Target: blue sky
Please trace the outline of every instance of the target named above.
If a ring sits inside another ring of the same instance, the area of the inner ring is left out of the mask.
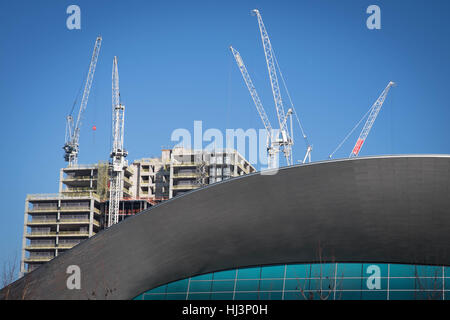
[[[62,146],[64,142],[65,119],[84,80],[96,35],[102,35],[103,41],[93,86],[81,130],[79,163],[92,163],[108,159],[110,148],[111,104],[111,71],[113,56],[118,55],[121,96],[126,106],[125,141],[130,160],[159,155],[161,147],[171,147],[170,134],[177,128],[193,129],[193,120],[203,120],[203,130],[210,128],[263,128],[228,47],[231,43],[242,55],[273,125],[277,122],[256,18],[250,15],[250,10],[259,7],[296,108],[314,148],[313,160],[324,160],[334,149],[372,104],[391,79],[399,84],[391,91],[360,155],[450,153],[449,130],[450,116],[449,100],[450,49],[448,16],[450,1],[368,1],[362,0],[240,1],[29,1],[0,1],[0,83],[2,110],[1,140],[3,179],[1,186],[0,263],[20,254],[23,220],[24,199],[28,193],[55,193],[58,189],[59,168],[64,166]],[[373,3],[381,7],[381,30],[368,30],[366,8]],[[81,7],[81,30],[68,30],[66,9],[72,3]],[[305,147],[296,128],[294,158],[303,159]],[[347,157],[359,133],[360,128],[334,157]]]

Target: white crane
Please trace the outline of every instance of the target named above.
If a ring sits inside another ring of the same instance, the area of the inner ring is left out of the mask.
[[[362,146],[366,139],[376,119],[388,93],[390,89],[395,83],[391,81],[389,83],[375,102],[371,108],[370,113],[362,130],[351,153],[350,154],[349,158],[357,157],[360,151]]]
[[[92,84],[97,62],[102,40],[102,36],[98,36],[96,39],[92,56],[86,81],[78,115],[77,120],[75,126],[74,126],[72,113],[66,117],[66,124],[65,143],[63,148],[65,152],[64,159],[68,162],[68,166],[76,165],[78,160],[79,144],[79,139],[82,115],[86,108],[90,91]]]
[[[117,58],[114,56],[112,74],[112,135],[113,139],[112,150],[110,155],[111,159],[110,197],[109,204],[108,227],[119,222],[119,206],[120,200],[123,190],[123,170],[126,163],[125,158],[128,153],[124,149],[124,126],[125,106],[120,102],[119,81]]]
[[[287,113],[285,113],[276,69],[277,66],[287,92],[287,89],[279,67],[271,44],[270,39],[264,24],[259,10],[255,9],[252,12],[257,16],[258,24],[260,32],[266,60],[275,105],[280,129],[279,136],[272,142],[278,146],[278,149],[282,150],[285,156],[288,165],[293,165],[292,156],[292,146],[294,143],[293,138],[292,115],[294,113],[302,131],[303,137],[307,144],[307,150],[303,162],[305,162],[307,158],[311,161],[311,155],[312,147],[309,143],[302,127],[300,121],[291,101],[291,108],[289,108]],[[290,132],[288,128],[288,118],[290,118]]]
[[[275,164],[276,159],[275,158],[277,151],[277,145],[274,145],[272,137],[273,133],[273,130],[269,120],[259,97],[244,63],[242,58],[237,50],[236,50],[230,45],[230,49],[234,57],[239,68],[258,112],[265,128],[267,132],[267,141],[268,163],[268,168],[271,169],[276,167]]]
[[[368,116],[364,126],[350,154],[349,158],[357,157],[361,149],[363,144],[367,138],[374,123],[379,113],[384,102],[391,87],[395,85],[395,82],[390,81],[375,102],[369,109],[356,125],[347,135],[344,139],[329,156],[330,159],[341,147],[363,120]]]

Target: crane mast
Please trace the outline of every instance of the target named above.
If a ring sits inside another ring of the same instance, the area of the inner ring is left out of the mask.
[[[110,153],[111,161],[110,194],[109,204],[108,227],[119,222],[119,206],[120,200],[123,190],[123,181],[124,167],[126,163],[125,157],[129,154],[124,149],[124,126],[125,106],[120,102],[119,79],[117,57],[114,57],[112,75],[112,135],[113,141],[111,155]]]
[[[261,16],[259,10],[255,9],[252,12],[257,15],[258,24],[260,32],[266,60],[274,100],[279,124],[281,137],[276,139],[275,143],[282,147],[288,165],[292,165],[292,154],[291,152],[293,141],[288,129],[287,119],[292,115],[292,109],[289,109],[287,114],[285,114],[281,95],[281,91],[279,86],[275,63],[276,63],[271,43],[266,29]]]
[[[355,145],[350,153],[349,158],[357,157],[360,151],[362,146],[366,139],[379,113],[388,93],[390,89],[395,83],[391,81],[386,87],[370,109],[370,112],[365,124],[357,140]]]
[[[79,139],[82,115],[86,108],[91,88],[99,54],[102,40],[102,36],[96,37],[96,39],[92,56],[87,77],[81,102],[79,111],[78,112],[77,120],[74,127],[72,114],[68,115],[66,119],[66,125],[65,144],[63,148],[65,152],[64,158],[70,167],[71,166],[77,164],[78,159],[79,145]]]
[[[236,62],[252,98],[258,112],[265,128],[267,132],[267,141],[268,163],[268,169],[275,168],[275,158],[277,151],[276,146],[274,146],[272,137],[273,131],[272,127],[263,106],[261,101],[258,95],[255,87],[247,70],[242,58],[237,50],[230,46],[230,49],[236,61]]]

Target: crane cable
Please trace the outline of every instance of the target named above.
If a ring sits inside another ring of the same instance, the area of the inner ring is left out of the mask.
[[[78,99],[80,96],[83,85],[84,80],[83,82],[82,80],[80,87],[76,96],[73,104],[71,108],[71,110],[69,114],[71,116],[73,113],[75,107],[78,101]]]
[[[88,68],[83,76],[82,80],[81,81],[80,87],[76,96],[70,112],[69,115],[72,116],[74,109],[76,105],[81,94],[82,88],[83,90],[83,86],[85,82],[84,78],[85,79],[87,75],[87,74],[89,71],[89,66]]]
[[[347,135],[344,139],[337,147],[329,156],[329,159],[331,159],[335,152],[339,150],[341,147],[346,141],[354,131],[368,115],[370,112],[374,107],[375,106],[371,106],[367,112],[366,113],[353,128]]]
[[[389,153],[392,154],[393,154],[394,144],[394,138],[393,129],[394,131],[393,120],[394,116],[393,112],[393,108],[395,105],[395,92],[393,95],[391,92],[391,101],[389,111],[390,109],[390,148]]]
[[[302,135],[304,139],[307,146],[308,147],[310,146],[309,141],[304,131],[304,129],[301,123],[296,110],[295,108],[288,89],[280,67],[279,66],[278,61],[276,57],[275,53],[272,49],[272,54],[273,54],[276,65],[281,77],[283,85],[287,94],[291,107],[296,118],[302,133]]]

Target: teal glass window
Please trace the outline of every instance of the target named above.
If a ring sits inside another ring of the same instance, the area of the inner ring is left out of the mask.
[[[236,291],[258,291],[259,289],[259,280],[238,280],[236,286]]]
[[[399,264],[359,263],[327,263],[325,264],[300,264],[268,266],[245,268],[215,272],[173,282],[150,290],[137,296],[135,300],[192,300],[196,299],[207,300],[258,300],[292,300],[317,299],[340,300],[410,300],[450,300],[450,267],[430,266],[420,266]],[[379,288],[373,285],[379,283]],[[375,270],[379,270],[379,275]]]
[[[196,293],[196,292],[200,293],[207,292],[211,292],[212,285],[212,281],[197,281],[191,279],[189,288],[189,292]]]
[[[260,283],[260,291],[275,291],[282,290],[283,288],[283,282],[285,282],[281,279],[279,280],[261,280]]]
[[[190,292],[188,296],[188,299],[191,300],[210,300],[211,296],[211,293],[192,293]]]
[[[332,263],[334,264],[318,264],[312,265],[311,272],[311,277],[313,278],[317,277],[334,278],[335,276],[336,268],[336,264]]]
[[[389,276],[392,277],[415,277],[416,268],[412,265],[392,264],[390,265]]]
[[[295,279],[286,279],[285,284],[285,291],[294,290],[294,291],[299,290],[309,290],[310,288],[309,284],[310,280],[308,279],[301,279],[303,280]]]
[[[259,299],[262,300],[281,300],[282,298],[282,293],[280,292],[261,292],[259,296]]]
[[[160,286],[149,291],[146,293],[166,293],[167,289],[167,285],[162,285],[164,286]]]
[[[181,293],[168,293],[166,296],[166,300],[186,300],[186,298],[187,294],[183,293],[179,294]]]
[[[356,290],[360,291],[362,288],[365,289],[363,279],[354,277],[356,278],[337,278],[336,281],[336,287],[335,285],[336,290]]]
[[[214,280],[213,283],[212,291],[215,292],[229,291],[233,291],[234,289],[235,281],[233,280]]]
[[[237,270],[227,270],[225,271],[215,272],[213,278],[214,276],[214,280],[225,279],[233,279],[233,281],[236,277]]]
[[[237,278],[240,279],[260,279],[261,272],[261,268],[259,267],[255,268],[248,268],[238,269],[238,274]]]
[[[338,265],[336,274],[338,278],[347,277],[358,277],[358,278],[362,276],[362,271],[363,269],[361,264],[349,263],[340,263]]]
[[[310,276],[311,265],[287,265],[286,272],[286,278],[298,279],[307,278]]]
[[[165,300],[166,298],[166,294],[144,294],[144,300]]]
[[[182,293],[187,291],[189,280],[187,279],[183,279],[185,280],[181,280],[174,282],[173,282],[167,285],[167,292],[170,293]]]
[[[268,266],[262,267],[261,274],[261,278],[264,279],[282,279],[284,278],[285,266],[283,265],[279,266]]]

